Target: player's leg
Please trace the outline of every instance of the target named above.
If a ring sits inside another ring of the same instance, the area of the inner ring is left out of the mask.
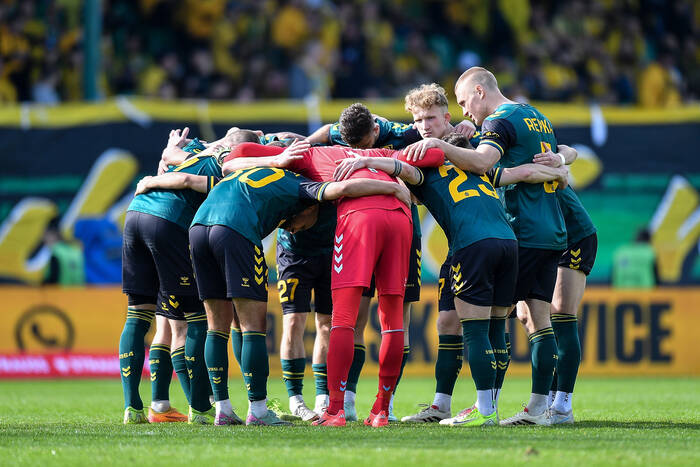
[[[378,311],[382,334],[379,358],[379,385],[377,397],[365,425],[370,424],[375,427],[385,425],[388,421],[389,407],[401,369],[404,343],[403,302],[408,275],[412,235],[412,224],[410,218],[399,210],[385,212],[373,219],[378,231],[374,237],[380,253],[374,270],[379,301]]]
[[[231,338],[231,345],[234,357],[239,365],[239,369],[241,366],[242,334],[241,326],[236,311],[235,306],[234,305],[233,318],[231,325],[231,330],[230,334]]]
[[[172,378],[173,368],[170,355],[172,336],[170,327],[167,317],[161,314],[158,308],[156,311],[156,331],[151,344],[149,354],[150,376],[152,395],[152,400],[149,411],[149,422],[152,418],[152,412],[165,412],[170,409],[169,392],[169,388]]]
[[[547,400],[556,364],[557,350],[550,319],[550,306],[554,290],[558,260],[561,252],[527,248],[519,248],[519,272],[514,301],[518,300],[517,315],[529,337],[531,353],[532,373],[532,389],[529,401],[524,410],[512,417],[501,421],[501,425],[519,425],[550,424]]]
[[[227,262],[222,258],[227,242],[227,233],[222,226],[211,226],[195,225],[190,228],[189,235],[193,267],[200,297],[203,301],[207,319],[207,328],[204,349],[204,359],[215,402],[216,412],[214,425],[242,424],[242,420],[236,415],[230,401],[228,391],[228,341],[234,313],[233,304],[227,296],[227,284],[224,267]]]
[[[556,337],[558,350],[556,391],[551,406],[552,424],[573,423],[572,398],[575,383],[581,358],[581,348],[579,338],[577,317],[578,309],[586,287],[586,278],[594,264],[597,251],[597,236],[595,233],[577,242],[564,252],[560,259],[556,284],[551,308],[552,326]]]
[[[403,354],[399,376],[397,380],[396,387],[389,406],[389,421],[394,422],[399,420],[394,414],[393,406],[395,395],[405,367],[410,357],[410,337],[409,332],[412,303],[420,301],[421,275],[421,263],[422,259],[421,242],[421,238],[415,228],[413,233],[409,263],[409,270],[403,306],[404,340]],[[416,222],[416,217],[413,217],[413,221]]]
[[[349,370],[347,384],[347,388],[345,392],[345,401],[344,410],[347,421],[357,421],[357,416],[355,404],[356,399],[357,385],[366,357],[366,348],[364,338],[364,334],[369,318],[369,313],[371,301],[374,294],[374,280],[372,280],[370,287],[364,290],[358,308],[357,320],[354,327],[353,346],[354,346],[352,363]]]
[[[121,380],[124,394],[125,408],[124,423],[146,423],[147,420],[143,412],[143,403],[139,394],[139,388],[145,356],[145,337],[154,319],[157,295],[159,286],[156,268],[149,251],[141,237],[140,220],[142,213],[130,211],[127,212],[123,235],[122,258],[122,276],[123,290],[129,300],[125,323],[119,340],[119,356]]]
[[[284,382],[288,392],[290,412],[305,421],[313,420],[319,417],[306,406],[302,395],[304,374],[306,366],[306,358],[304,344],[304,336],[307,318],[311,310],[310,305],[313,282],[313,259],[298,255],[286,250],[278,243],[277,250],[278,291],[283,314],[283,328],[280,349],[280,356]]]
[[[139,386],[143,369],[145,354],[145,337],[154,318],[155,310],[155,295],[151,297],[128,294],[129,303],[126,320],[119,340],[119,356],[121,380],[124,394],[125,408],[124,423],[146,423],[147,419],[143,411],[143,403],[139,394]]]
[[[212,390],[209,380],[205,358],[205,346],[207,334],[207,320],[202,303],[198,302],[197,310],[185,314],[187,322],[187,331],[185,343],[185,359],[190,386],[190,408],[188,420],[190,423],[203,424],[213,424],[215,412],[210,401]]]
[[[319,272],[314,287],[314,303],[316,332],[312,360],[316,391],[316,398],[314,410],[320,416],[329,403],[329,397],[327,373],[327,358],[332,318],[331,271],[331,257],[320,257],[318,266]]]
[[[328,375],[329,405],[327,411],[313,424],[325,426],[343,426],[346,421],[344,407],[345,395],[348,382],[348,375],[353,359],[353,343],[355,339],[355,327],[358,320],[358,312],[363,291],[370,285],[372,273],[379,254],[374,240],[376,227],[371,216],[364,210],[350,213],[339,217],[336,229],[334,248],[338,251],[342,249],[343,256],[334,258],[331,280],[333,310],[327,362]]]
[[[418,423],[433,423],[451,417],[451,407],[452,395],[458,375],[462,367],[464,350],[461,325],[455,309],[454,298],[450,285],[450,276],[451,258],[447,257],[441,267],[440,272],[438,292],[438,306],[439,312],[437,320],[438,348],[435,369],[436,389],[432,404],[427,404],[424,409],[413,415],[403,417],[401,422]]]

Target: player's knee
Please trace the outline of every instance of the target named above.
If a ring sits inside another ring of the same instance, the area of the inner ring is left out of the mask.
[[[461,335],[461,328],[459,320],[457,316],[456,311],[451,310],[449,311],[444,311],[439,313],[437,321],[437,330],[439,335]]]
[[[531,319],[530,312],[526,309],[523,307],[518,307],[516,313],[518,320],[527,328],[530,323],[531,323]]]

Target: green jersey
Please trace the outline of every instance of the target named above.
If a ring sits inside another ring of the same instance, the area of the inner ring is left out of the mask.
[[[335,204],[328,202],[320,205],[317,222],[309,229],[293,234],[286,230],[282,229],[278,229],[277,234],[277,241],[282,247],[291,252],[303,256],[318,256],[324,254],[329,254],[332,252],[334,239],[333,239],[336,226],[337,212]]]
[[[130,204],[127,210],[141,212],[159,217],[172,222],[187,230],[197,210],[205,199],[207,194],[188,189],[161,190],[157,189],[136,196]],[[222,177],[221,169],[213,156],[192,156],[178,166],[169,168],[168,172],[182,172],[191,174],[208,176],[207,191],[211,190]]]
[[[496,169],[483,176],[465,172],[449,163],[437,168],[423,169],[424,181],[419,185],[408,185],[409,189],[421,200],[442,228],[448,240],[450,252],[455,252],[478,241],[489,238],[506,239],[516,239],[506,217],[505,211],[497,193],[493,187],[500,177],[500,169]]]
[[[378,148],[397,149],[401,149],[421,139],[419,132],[414,128],[412,124],[404,124],[396,122],[387,121],[382,119],[375,119],[375,123],[379,124],[379,134],[373,147]],[[331,145],[336,144],[345,146],[349,146],[343,139],[339,129],[339,123],[334,123],[329,130],[329,140]]]
[[[329,182],[314,182],[300,175],[283,169],[267,167],[257,167],[238,170],[228,175],[213,189],[192,220],[192,225],[224,225],[236,231],[256,245],[260,245],[263,239],[283,222],[310,205],[322,199],[324,189]]]
[[[560,189],[556,192],[565,222],[567,233],[568,245],[570,246],[584,238],[596,232],[596,229],[590,217],[580,201],[574,190],[569,185],[564,190]]]
[[[631,244],[621,246],[614,252],[613,262],[612,285],[617,288],[652,288],[656,285],[655,272],[655,261],[656,257],[654,249],[650,244],[636,242]]]
[[[502,104],[482,124],[480,145],[489,145],[497,149],[501,154],[500,165],[506,169],[532,162],[533,155],[552,149],[556,150],[557,142],[551,122],[535,108],[527,104]],[[553,250],[564,250],[567,245],[566,227],[556,194],[557,182],[550,182],[535,184],[521,182],[505,188],[505,206],[512,218],[512,226],[521,247]]]

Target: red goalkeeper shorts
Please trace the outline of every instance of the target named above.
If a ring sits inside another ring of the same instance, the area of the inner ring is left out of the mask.
[[[351,212],[339,217],[336,229],[333,256],[331,289],[349,287],[369,287],[373,272],[375,275],[376,288],[379,295],[404,295],[407,280],[412,234],[412,219],[399,209],[389,210],[378,208],[371,208]]]

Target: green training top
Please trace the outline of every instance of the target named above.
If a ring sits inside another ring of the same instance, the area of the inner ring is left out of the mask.
[[[197,210],[208,195],[189,189],[164,190],[158,189],[136,196],[130,204],[127,210],[141,212],[157,216],[172,222],[187,230]],[[221,169],[213,156],[192,156],[178,166],[170,168],[167,172],[181,172],[198,175],[208,176],[207,191],[211,190],[222,177]]]
[[[478,241],[489,238],[517,240],[508,222],[504,208],[494,187],[500,177],[500,169],[495,169],[483,176],[465,172],[450,163],[447,163],[437,168],[423,169],[424,181],[419,185],[408,185],[409,189],[421,200],[442,228],[448,240],[450,254],[455,252]]]
[[[191,225],[224,225],[236,231],[256,245],[261,245],[262,240],[283,222],[310,205],[322,199],[324,189],[329,182],[314,182],[300,175],[283,169],[267,167],[258,167],[238,170],[226,176],[216,185],[195,215]]]
[[[562,213],[564,217],[567,231],[568,247],[597,231],[589,215],[571,186],[564,189],[558,189],[556,193],[558,198]]]
[[[501,154],[500,165],[505,168],[510,168],[531,162],[534,155],[557,147],[556,137],[550,121],[535,108],[527,104],[502,104],[482,124],[480,145],[489,145],[497,149]],[[535,184],[521,182],[505,188],[505,206],[512,218],[512,226],[521,247],[554,250],[564,250],[567,245],[567,236],[565,224],[556,193],[557,182],[551,182]]]

